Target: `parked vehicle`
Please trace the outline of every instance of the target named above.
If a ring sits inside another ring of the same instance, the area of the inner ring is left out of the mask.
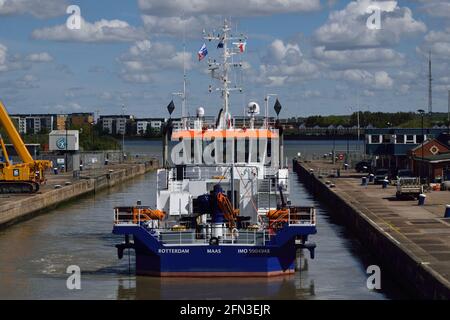
[[[424,192],[423,191],[423,187],[420,181],[420,178],[414,177],[400,177],[397,181],[397,188],[396,195],[397,199],[399,199],[407,197],[414,198],[418,199],[419,195]]]
[[[412,171],[408,169],[399,169],[397,173],[397,179],[404,178],[415,178],[415,177]]]
[[[359,161],[355,166],[355,170],[359,173],[371,173],[372,171],[372,166],[370,162],[368,161]]]
[[[385,179],[388,179],[389,181],[389,170],[387,169],[377,169],[375,173],[374,182],[376,184],[382,184]]]

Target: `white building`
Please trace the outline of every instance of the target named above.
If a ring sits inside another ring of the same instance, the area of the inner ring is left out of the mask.
[[[27,132],[27,125],[26,119],[25,117],[17,116],[11,116],[11,118],[12,120],[17,122],[18,126],[18,130],[20,134],[26,134]]]
[[[137,135],[144,135],[146,133],[149,123],[148,121],[137,121]]]
[[[114,119],[112,118],[102,118],[102,129],[108,133],[108,134],[112,134],[113,133],[113,129]]]
[[[116,121],[116,132],[114,133],[121,135],[126,134],[126,130],[127,118],[117,118]]]
[[[151,120],[150,123],[150,127],[156,129],[161,129],[163,122],[163,120]]]

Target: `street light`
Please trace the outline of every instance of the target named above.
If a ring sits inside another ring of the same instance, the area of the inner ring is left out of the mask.
[[[125,160],[124,145],[124,141],[126,126],[125,113],[124,115],[125,109],[125,105],[122,105],[122,121],[124,121],[124,125],[122,131],[122,158],[124,162]]]
[[[265,128],[267,129],[269,126],[269,101],[270,97],[274,97],[278,95],[276,94],[267,94],[265,98]]]
[[[425,143],[424,134],[424,118],[425,110],[421,109],[417,110],[417,111],[421,116],[421,126],[422,136],[421,159],[420,173],[420,179],[422,182],[423,175],[424,157],[424,141]]]

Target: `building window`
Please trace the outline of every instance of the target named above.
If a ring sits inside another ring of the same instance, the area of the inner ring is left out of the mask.
[[[371,135],[371,143],[374,144],[380,144],[381,142],[380,135]]]
[[[424,140],[422,135],[416,135],[416,143],[422,143]]]
[[[397,134],[396,137],[396,143],[399,144],[404,144],[405,142],[405,135],[403,135]]]
[[[391,143],[391,138],[393,137],[389,134],[385,134],[382,136],[383,140],[382,143],[389,144]]]
[[[406,144],[414,144],[415,142],[415,136],[413,135],[406,135]]]

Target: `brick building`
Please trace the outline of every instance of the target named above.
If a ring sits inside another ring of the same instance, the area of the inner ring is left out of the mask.
[[[410,167],[416,175],[425,178],[429,181],[450,181],[450,147],[443,143],[437,139],[429,139],[409,151],[408,156],[410,160]]]

